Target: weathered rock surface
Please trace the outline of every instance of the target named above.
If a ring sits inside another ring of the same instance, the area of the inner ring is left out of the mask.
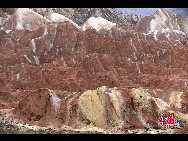
[[[138,24],[134,25],[134,30],[137,31],[149,34],[149,33],[154,32],[158,32],[158,30],[164,30],[162,31],[169,30],[169,29],[176,33],[186,34],[187,36],[188,32],[188,26],[187,28],[188,20],[188,19],[180,15],[177,15],[170,11],[169,9],[165,8],[161,8],[151,16],[147,16],[142,19]]]
[[[47,20],[43,17],[31,10],[25,9],[21,15],[16,11],[10,18],[5,21],[0,31],[0,51],[0,108],[5,109],[12,108],[12,112],[19,116],[23,122],[33,125],[61,127],[65,125],[73,128],[96,127],[114,131],[119,130],[123,131],[130,129],[149,127],[153,128],[156,127],[162,128],[158,120],[161,113],[169,114],[174,113],[175,119],[180,119],[182,128],[188,124],[188,63],[187,27],[186,22],[179,23],[179,20],[175,22],[168,22],[178,17],[166,9],[162,9],[157,12],[151,17],[146,17],[130,30],[125,30],[107,22],[103,19],[97,25],[89,24],[90,27],[84,30],[80,30],[72,21],[63,16],[59,15],[54,20],[53,16]],[[27,23],[30,19],[22,15],[26,11],[33,15],[30,20],[44,20],[45,23],[40,25],[30,24],[29,29],[25,28]],[[22,20],[18,23],[16,20],[20,15]],[[81,28],[85,25],[89,25],[87,20]],[[18,24],[24,28],[16,28]],[[10,26],[12,22],[14,20],[14,26]],[[179,29],[180,24],[184,26]]]
[[[129,28],[133,25],[139,22],[142,18],[142,15],[130,14],[129,13],[125,14],[116,10],[117,9],[110,9],[110,10],[106,8],[29,8],[47,18],[48,17],[52,14],[55,13],[57,13],[66,17],[67,18],[68,18],[78,25],[78,26],[82,26],[90,17],[101,17],[111,22],[116,23],[117,23],[117,25],[124,29],[128,29]],[[7,15],[12,15],[17,9],[18,8],[0,8],[0,17],[2,17],[5,19],[9,16]]]
[[[105,29],[109,30],[116,25],[116,24],[104,19],[100,17],[96,18],[94,17],[90,17],[82,26],[81,28],[83,32],[84,31],[88,29],[93,28],[98,31],[105,28]]]
[[[65,21],[72,23],[76,28],[80,29],[80,27],[78,25],[68,18],[64,16],[57,13],[54,13],[50,15],[49,14],[48,18],[50,21],[55,22],[67,22]]]
[[[2,26],[9,30],[17,29],[19,30],[23,29],[30,30],[35,30],[40,26],[43,24],[45,24],[49,22],[50,22],[50,21],[39,14],[30,9],[26,8],[18,8],[10,18],[6,19],[6,22],[5,20]]]

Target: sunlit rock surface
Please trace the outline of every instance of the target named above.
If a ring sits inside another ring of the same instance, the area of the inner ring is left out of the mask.
[[[98,22],[97,24],[90,23],[88,28],[84,28],[88,21],[81,26],[82,30],[76,26],[73,22],[62,15],[57,15],[47,19],[29,9],[18,10],[1,25],[0,36],[0,106],[1,109],[11,109],[12,113],[16,114],[23,122],[33,125],[61,127],[66,126],[76,129],[87,127],[92,128],[98,127],[105,130],[118,131],[127,131],[128,129],[145,128],[163,128],[158,120],[161,113],[167,115],[174,113],[175,119],[180,119],[182,128],[187,126],[188,122],[188,64],[187,23],[185,18],[174,14],[167,9],[161,9],[151,16],[143,19],[129,30],[125,30],[103,19],[95,18]],[[34,22],[27,26],[29,20],[39,20],[45,22],[41,25]],[[24,12],[33,15],[31,16],[25,16]]]

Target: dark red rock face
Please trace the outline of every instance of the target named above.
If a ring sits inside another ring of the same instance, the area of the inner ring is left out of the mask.
[[[126,31],[120,28],[114,27],[110,30],[104,29],[97,31],[94,29],[89,29],[85,31],[81,31],[72,24],[67,22],[61,23],[45,23],[41,25],[32,25],[33,30],[10,28],[11,21],[15,21],[16,13],[11,16],[5,23],[6,28],[1,28],[0,33],[0,94],[1,108],[14,108],[14,112],[25,122],[34,125],[47,126],[52,125],[58,127],[65,125],[75,128],[81,128],[90,124],[108,129],[121,125],[121,128],[130,128],[161,127],[158,121],[158,115],[163,112],[168,114],[170,110],[174,112],[177,118],[183,119],[183,126],[188,124],[187,119],[181,117],[186,117],[188,113],[187,101],[188,79],[188,63],[187,26],[184,18],[180,16],[175,15],[166,9],[162,9],[152,16],[143,18],[139,23],[130,30]],[[93,94],[94,100],[93,104],[100,108],[99,113],[93,115],[92,111],[96,109],[90,107],[92,102],[84,99],[84,95],[89,96]],[[84,113],[87,109],[87,105],[92,110],[88,112],[88,115]],[[42,17],[38,16],[32,18],[35,20]],[[26,21],[30,19],[22,19],[22,21]],[[98,121],[103,121],[103,125]],[[22,22],[22,26],[26,23]],[[83,106],[84,101],[86,106]],[[167,106],[160,106],[165,104]]]

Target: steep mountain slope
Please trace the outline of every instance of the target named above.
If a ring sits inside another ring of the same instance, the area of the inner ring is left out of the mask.
[[[185,44],[187,43],[188,25],[188,19],[180,15],[177,15],[172,12],[166,8],[161,8],[163,9],[160,9],[151,16],[147,16],[143,18],[140,22],[132,27],[133,30],[137,32],[141,32],[145,34],[146,35],[153,35],[153,36],[156,40],[158,39],[158,35],[161,34],[167,39],[174,44],[176,44],[176,42],[182,42],[180,43]]]
[[[17,29],[19,30],[24,29],[31,30],[35,30],[40,26],[43,24],[46,24],[50,22],[50,21],[39,14],[30,9],[26,8],[18,8],[11,17],[4,21],[3,26],[4,27],[7,29],[11,30],[13,29]]]
[[[187,27],[188,23],[188,19],[180,15],[177,15],[172,12],[168,9],[166,8],[162,8],[157,11],[151,16],[147,16],[142,19],[139,23],[140,24],[135,25],[135,30],[141,32],[147,33],[152,32],[155,30],[169,29],[174,30],[179,30],[179,32],[185,32],[183,33],[188,34],[188,30]]]
[[[108,30],[109,30],[117,24],[115,23],[109,22],[109,21],[105,19],[100,17],[96,18],[94,17],[90,17],[82,26],[81,28],[83,32],[84,31],[88,29],[93,28],[98,31],[104,28]]]
[[[102,128],[106,130],[124,132],[129,129],[142,128],[146,127],[151,128],[164,128],[158,121],[160,113],[170,114],[174,113],[175,119],[180,119],[182,127],[188,125],[188,78],[188,50],[186,28],[187,26],[184,18],[176,22],[171,20],[175,17],[171,12],[166,9],[161,9],[153,15],[142,20],[134,27],[130,30],[125,30],[116,26],[101,18],[92,18],[98,20],[98,24],[89,23],[92,28],[82,30],[78,29],[71,20],[58,15],[60,20],[51,18],[51,22],[39,25],[33,30],[12,28],[11,26],[3,27],[12,23],[12,21],[17,21],[17,17],[14,13],[2,26],[0,30],[0,47],[1,51],[0,56],[0,95],[1,109],[9,109],[9,111],[19,117],[22,122],[42,126],[51,126],[61,128],[68,126],[72,128],[95,127]],[[33,15],[37,16],[37,21],[45,18],[32,10]],[[29,21],[28,17],[23,17],[22,21]],[[25,15],[29,9],[27,9],[20,15]],[[88,24],[87,19],[83,26]],[[22,26],[26,22],[21,22]],[[184,28],[179,28],[182,24]]]
[[[142,17],[140,15],[132,14],[123,14],[123,13],[116,10],[110,9],[110,10],[106,8],[54,8],[50,9],[44,9],[43,12],[41,12],[37,9],[32,9],[35,11],[42,14],[44,16],[46,16],[46,13],[50,13],[55,12],[65,16],[72,20],[80,26],[84,23],[87,22],[85,21],[91,17],[101,17],[111,22],[115,23],[121,27],[122,28],[126,29],[130,27],[130,26],[135,24],[139,22],[140,21]]]
[[[49,14],[48,18],[50,21],[55,22],[65,22],[66,21],[72,23],[76,28],[80,29],[80,27],[78,25],[68,18],[67,18],[64,16],[57,13],[54,13],[50,15]]]
[[[137,23],[141,20],[142,17],[140,15],[130,14],[124,14],[116,10],[110,10],[106,8],[30,8],[32,9],[36,12],[40,14],[45,17],[47,17],[52,14],[55,13],[61,14],[62,15],[70,19],[74,22],[80,26],[86,22],[86,20],[90,18],[91,17],[101,17],[111,22],[115,23],[121,27],[125,29],[127,29],[132,25],[136,24]],[[4,11],[2,12],[12,15],[14,11],[15,13],[16,8],[0,8],[0,11]],[[0,16],[1,18],[3,14],[3,13]]]

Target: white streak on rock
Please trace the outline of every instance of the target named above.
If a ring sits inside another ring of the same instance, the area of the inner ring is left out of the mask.
[[[104,72],[105,70],[100,62],[97,57],[96,55],[96,59],[98,63],[102,69]]]
[[[58,111],[60,107],[60,105],[61,99],[57,97],[56,93],[54,91],[50,90],[49,89],[49,94],[51,97],[53,107],[54,105],[55,112],[59,112]]]
[[[8,34],[13,30],[6,30],[5,32]]]
[[[154,37],[156,41],[158,40],[156,36],[158,32],[158,30],[155,30],[154,33]]]
[[[35,60],[35,63],[38,64],[40,63],[37,56],[33,56]]]
[[[65,62],[64,58],[62,56],[61,59],[62,63],[63,61],[63,66],[66,67],[67,65]]]
[[[144,32],[143,34],[145,38],[145,42],[146,41],[148,45],[150,45],[146,38],[146,34]]]
[[[56,66],[56,62],[54,61],[52,62],[54,66]]]
[[[135,52],[134,54],[133,52],[133,56],[136,61],[137,59]]]
[[[28,61],[31,63],[31,60],[26,56],[28,55],[24,55],[24,56],[27,60]]]
[[[47,35],[48,34],[47,29],[48,31],[47,25],[44,30],[43,36]]]
[[[134,44],[133,45],[132,37],[130,41],[131,41],[131,44],[135,51],[137,51],[137,50]]]
[[[154,89],[153,91],[154,95],[156,95],[156,91]]]
[[[54,47],[53,46],[53,43],[55,39],[57,31],[57,24],[55,24],[55,29],[53,39],[51,44],[50,42],[50,48]]]
[[[35,41],[34,40],[36,39],[32,39],[31,41],[32,51],[35,52],[36,52],[36,48]]]
[[[73,57],[72,59],[74,66],[76,63],[75,59]]]
[[[5,30],[5,27],[1,27],[0,30]]]
[[[177,42],[178,42],[183,45],[179,40],[174,40]]]
[[[20,73],[16,74],[16,79],[18,80],[20,75],[18,74]]]
[[[139,67],[138,62],[136,62],[136,65],[139,75],[140,73],[141,72]]]
[[[169,32],[166,36],[166,38],[170,41],[169,35],[170,37]]]
[[[173,32],[175,32],[179,34],[186,35],[185,33],[179,30],[173,30]]]
[[[20,22],[18,22],[16,26],[16,29],[19,30],[24,29]]]

